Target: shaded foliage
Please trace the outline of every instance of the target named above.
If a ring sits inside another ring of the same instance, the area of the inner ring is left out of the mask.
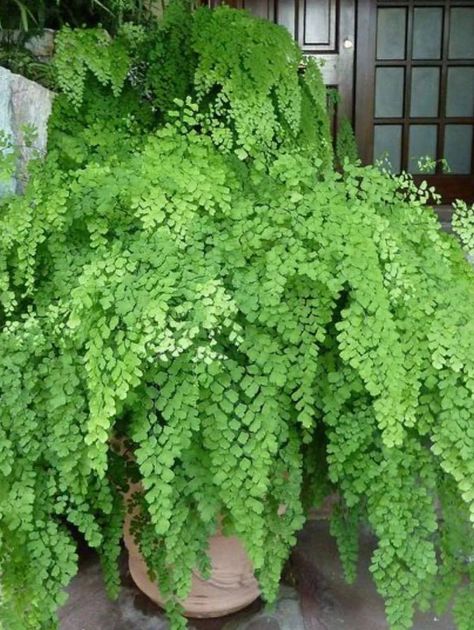
[[[2,0],[0,11],[0,29],[18,29],[24,32],[40,31],[46,28],[58,29],[66,25],[74,27],[91,27],[101,25],[113,31],[125,21],[144,22],[149,20],[151,9],[159,3],[152,0]]]

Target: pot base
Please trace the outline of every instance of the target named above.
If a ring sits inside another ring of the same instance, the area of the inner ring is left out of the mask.
[[[211,575],[209,580],[204,580],[197,572],[193,572],[191,590],[187,598],[181,603],[186,617],[205,618],[221,617],[238,611],[246,607],[258,598],[259,594],[258,583],[254,576],[251,563],[241,543],[238,538],[215,535],[209,541],[209,556],[211,560]],[[129,553],[129,567],[131,575],[138,588],[160,607],[164,607],[164,601],[157,585],[150,580],[145,562],[128,531],[126,531],[124,539]]]

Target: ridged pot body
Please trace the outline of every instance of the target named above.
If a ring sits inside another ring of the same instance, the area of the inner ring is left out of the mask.
[[[192,588],[187,598],[181,603],[184,609],[184,614],[188,617],[204,618],[224,616],[244,608],[257,599],[259,595],[258,583],[254,575],[252,565],[243,546],[238,538],[216,534],[210,538],[208,551],[211,563],[211,575],[208,580],[204,580],[197,571],[193,571],[192,580]],[[129,530],[130,517],[127,517],[124,530],[124,539],[129,555],[129,569],[134,582],[143,593],[160,606],[164,607],[164,599],[159,590],[158,585],[150,580],[145,562]]]

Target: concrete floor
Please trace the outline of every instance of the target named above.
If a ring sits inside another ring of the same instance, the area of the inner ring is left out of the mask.
[[[308,521],[300,536],[299,542],[293,553],[288,574],[292,575],[297,591],[293,591],[295,602],[291,602],[291,589],[286,589],[290,596],[276,616],[262,610],[262,603],[258,601],[241,613],[224,618],[212,620],[190,620],[189,627],[198,630],[320,630],[387,630],[382,600],[376,592],[368,570],[369,559],[373,543],[370,537],[364,536],[362,541],[358,577],[355,585],[349,586],[344,581],[334,541],[329,535],[327,522],[323,520]],[[70,597],[60,613],[60,630],[168,630],[168,625],[160,609],[152,603],[134,586],[127,569],[125,554],[122,560],[123,570],[123,585],[118,601],[112,602],[106,597],[97,557],[87,552],[83,558],[79,573],[68,589]],[[413,630],[456,630],[450,614],[439,618],[429,614],[417,615]]]

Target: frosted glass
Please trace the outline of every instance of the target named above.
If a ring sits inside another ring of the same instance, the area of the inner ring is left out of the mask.
[[[443,19],[443,9],[438,7],[429,7],[425,8],[414,8],[413,36],[413,48],[412,55],[413,59],[439,59],[441,55],[442,27]]]
[[[413,67],[412,72],[411,101],[410,112],[411,117],[435,117],[438,115],[439,103],[439,76],[440,78],[439,68],[433,67]]]
[[[405,59],[406,25],[406,8],[379,8],[377,15],[377,59]]]
[[[455,174],[469,174],[471,171],[471,164],[473,133],[473,125],[456,125],[452,124],[445,127],[445,145],[444,156],[452,173]]]
[[[447,98],[446,112],[447,116],[474,116],[474,67],[450,67],[448,71]]]
[[[474,7],[457,7],[451,9],[449,52],[450,59],[474,59]]]
[[[375,125],[374,130],[374,162],[378,160],[383,160],[385,168],[387,165],[387,161],[390,166],[390,170],[396,173],[401,171],[401,149],[402,125]]]
[[[404,68],[400,67],[378,67],[376,71],[375,102],[375,117],[401,117],[403,114],[404,80]]]
[[[418,162],[424,163],[426,158],[436,159],[437,135],[437,125],[410,125],[409,136],[409,161],[408,170],[412,173],[430,173],[434,172],[434,167],[432,170],[420,169]]]

